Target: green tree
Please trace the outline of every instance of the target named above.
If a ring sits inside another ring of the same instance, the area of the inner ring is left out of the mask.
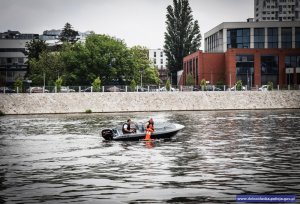
[[[132,79],[130,85],[130,91],[133,91],[134,92],[136,88],[137,84],[136,86],[136,83],[134,79]]]
[[[60,92],[61,90],[62,83],[63,81],[61,77],[60,77],[55,81],[55,85],[57,89],[57,92]]]
[[[101,82],[100,77],[97,77],[92,84],[93,90],[95,92],[99,92],[100,90]]]
[[[171,90],[171,86],[170,81],[171,80],[167,79],[166,84],[166,90],[169,91]]]
[[[169,5],[167,8],[166,23],[167,27],[167,31],[165,33],[165,40],[164,51],[166,54],[168,61],[168,67],[173,77],[172,81],[177,82],[177,71],[182,70],[183,66],[183,58],[189,54],[198,50],[201,44],[201,37],[199,25],[197,20],[194,21],[191,8],[190,8],[188,0],[173,0],[173,6]]]
[[[45,41],[37,39],[34,39],[26,43],[25,48],[26,46],[26,52],[25,50],[26,55],[29,60],[32,59],[39,59],[40,54],[45,51],[47,50],[47,43],[46,45]]]
[[[46,51],[47,49],[47,45],[44,40],[34,39],[26,43],[25,47],[26,47],[25,53],[28,59],[28,61],[26,62],[30,62],[30,60],[38,60],[40,56],[41,53]],[[29,77],[31,74],[31,68],[30,63],[28,63],[28,68],[26,73],[26,77]]]
[[[134,79],[140,83],[141,83],[141,74],[143,75],[142,78],[144,84],[154,84],[156,85],[160,83],[159,74],[157,68],[154,67],[151,63],[148,57],[148,49],[145,47],[139,46],[135,46],[130,49],[132,58],[132,71],[133,73],[128,77],[133,77]]]
[[[75,43],[78,39],[77,40],[78,32],[79,31],[75,31],[72,27],[71,24],[67,22],[64,27],[59,37],[59,38],[62,42]]]
[[[41,53],[39,59],[32,59],[28,62],[31,68],[31,72],[29,76],[32,80],[32,85],[40,85],[44,83],[44,76],[45,78],[45,84],[48,85],[53,85],[58,77],[60,75],[64,74],[64,64],[62,60],[61,56],[59,52],[51,52],[51,53],[46,51],[46,52]]]
[[[15,82],[14,85],[16,91],[18,89],[19,92],[22,92],[23,82],[19,77]]]
[[[187,76],[186,81],[186,85],[188,86],[190,86],[194,85],[194,79],[193,75],[189,73]]]

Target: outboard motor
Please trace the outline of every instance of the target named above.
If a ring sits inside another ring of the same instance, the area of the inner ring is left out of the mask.
[[[113,138],[113,136],[114,134],[112,129],[105,129],[101,131],[102,137],[106,140],[112,140]]]

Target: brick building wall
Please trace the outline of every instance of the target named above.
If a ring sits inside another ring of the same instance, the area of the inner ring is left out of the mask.
[[[293,84],[300,84],[300,73],[297,73],[300,68],[300,49],[280,49],[276,48],[270,49],[244,49],[233,48],[228,50],[224,53],[203,53],[202,51],[198,51],[184,58],[184,63],[182,78],[180,81],[180,85],[185,85],[186,78],[187,74],[191,73],[194,76],[195,81],[195,85],[199,85],[201,80],[204,78],[212,84],[217,84],[218,81],[224,81],[226,85],[233,86],[237,80],[237,62],[236,60],[237,56],[253,56],[253,78],[251,78],[252,86],[260,86],[267,80],[263,80],[262,71],[262,57],[272,57],[277,60],[275,66],[278,71],[275,75],[274,73],[275,79],[276,79],[273,84],[283,86],[289,83],[287,79],[286,68],[286,57],[291,56],[295,56],[297,61],[297,65],[293,67],[293,73],[289,76],[292,77]],[[268,78],[268,73],[263,76]]]

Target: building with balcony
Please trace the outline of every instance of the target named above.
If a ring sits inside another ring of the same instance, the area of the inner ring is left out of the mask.
[[[300,0],[255,0],[254,3],[254,16],[255,21],[300,21]]]
[[[161,80],[162,84],[165,84],[168,78],[167,60],[167,58],[163,50],[163,49],[158,48],[160,49],[149,49],[149,59],[158,70],[159,72],[159,76]]]
[[[25,54],[26,43],[34,39],[38,39],[40,35],[36,34],[23,34],[17,31],[13,31],[7,30],[9,31],[0,34],[0,86],[10,85],[14,83],[16,79],[20,78],[23,79],[27,71],[27,63],[26,65],[27,58]]]

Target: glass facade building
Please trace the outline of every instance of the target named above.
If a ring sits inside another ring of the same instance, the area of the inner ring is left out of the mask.
[[[242,83],[248,87],[252,87],[253,86],[254,68],[254,55],[236,55],[236,79],[238,80],[242,80]]]
[[[264,85],[264,84],[268,84],[268,82],[272,82],[274,84],[278,84],[278,56],[268,55],[263,55],[265,56],[261,56],[261,84]]]
[[[268,41],[268,48],[278,48],[278,28],[269,28],[267,29],[268,35],[267,34],[268,38],[267,36]]]
[[[250,29],[248,28],[243,28],[241,29],[231,29],[227,30],[227,48],[250,48]]]

